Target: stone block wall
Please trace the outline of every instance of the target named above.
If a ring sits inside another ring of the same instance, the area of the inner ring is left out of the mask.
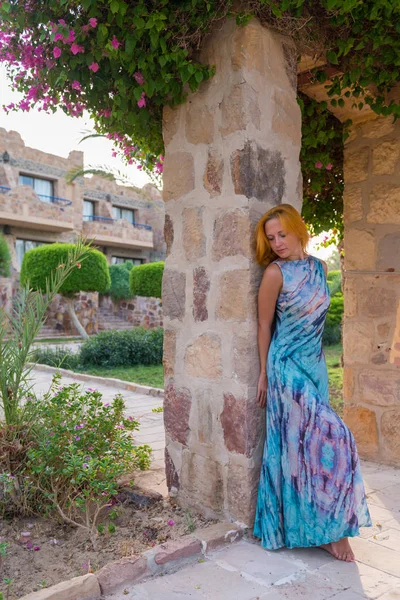
[[[104,310],[120,317],[127,321],[127,328],[141,326],[150,329],[158,327],[163,327],[163,318],[162,301],[158,298],[135,296],[127,300],[113,301],[110,296],[100,296],[99,306]]]
[[[12,283],[12,279],[8,278],[0,277],[0,305],[5,312],[10,313],[12,306],[12,298],[13,292]]]
[[[202,62],[216,65],[216,75],[176,109],[165,108],[163,128],[166,151],[164,170],[164,199],[166,203],[165,237],[167,245],[167,256],[163,282],[165,399],[166,459],[167,485],[183,505],[195,507],[206,514],[222,516],[250,524],[253,518],[264,438],[265,413],[255,401],[259,369],[257,334],[256,298],[262,270],[255,264],[252,238],[255,222],[270,208],[282,202],[301,208],[301,177],[299,161],[301,118],[296,99],[295,51],[288,41],[263,27],[255,18],[247,26],[239,28],[229,20],[209,37],[203,51]]]
[[[79,320],[89,335],[94,334],[98,332],[98,305],[99,301],[97,292],[91,293],[82,293],[77,295],[74,306]],[[61,295],[56,295],[48,310],[45,324],[57,332],[69,335],[79,335],[72,323],[68,311],[67,306]]]
[[[376,118],[354,126],[345,148],[345,165],[344,220],[345,224],[344,337],[344,382],[345,420],[355,435],[360,455],[366,458],[400,466],[400,122],[394,123],[391,118]]]

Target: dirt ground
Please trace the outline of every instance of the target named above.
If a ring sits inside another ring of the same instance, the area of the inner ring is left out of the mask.
[[[96,571],[110,561],[140,553],[147,549],[171,539],[176,539],[191,532],[196,528],[203,528],[212,522],[172,504],[170,500],[165,498],[148,507],[139,508],[124,497],[116,502],[102,521],[101,533],[98,538],[98,548],[95,552],[86,532],[81,529],[76,529],[50,518],[24,518],[7,521],[0,519],[0,543],[8,544],[1,562],[0,589],[4,594],[5,600],[14,600],[24,595],[67,579]]]

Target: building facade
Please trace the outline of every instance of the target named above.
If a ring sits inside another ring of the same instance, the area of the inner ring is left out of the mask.
[[[123,186],[100,177],[80,178],[69,184],[66,180],[66,175],[76,169],[83,168],[83,152],[73,151],[65,158],[45,153],[32,148],[26,147],[19,133],[0,128],[0,228],[11,250],[13,278],[17,281],[23,257],[26,251],[39,245],[55,242],[74,242],[81,236],[90,241],[105,254],[110,264],[121,263],[129,260],[136,264],[163,260],[165,256],[165,246],[163,237],[164,215],[164,203],[156,187],[148,184],[141,189]]]

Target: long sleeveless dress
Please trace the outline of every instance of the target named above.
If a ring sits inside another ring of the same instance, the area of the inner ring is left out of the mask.
[[[330,302],[329,291],[322,263],[315,257],[309,256],[304,259],[292,261],[275,260],[283,275],[283,286],[277,301],[275,327],[268,354],[267,367],[268,382],[266,420],[266,437],[259,484],[254,533],[260,539],[263,547],[270,549],[316,546],[359,535],[359,528],[372,525],[367,505],[356,445],[353,435],[329,403],[328,375],[321,340],[326,315]]]

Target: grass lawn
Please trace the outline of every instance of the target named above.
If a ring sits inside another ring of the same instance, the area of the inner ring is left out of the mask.
[[[335,344],[337,345],[325,346],[324,350],[328,371],[329,381],[330,403],[337,413],[342,417],[343,415],[343,370],[340,363],[342,351],[342,344]]]
[[[79,372],[83,372],[88,374],[105,377],[115,378],[140,384],[160,388],[164,387],[163,367],[161,363],[160,365],[138,365],[130,367],[112,367],[108,368],[102,367],[87,367],[79,369]]]

